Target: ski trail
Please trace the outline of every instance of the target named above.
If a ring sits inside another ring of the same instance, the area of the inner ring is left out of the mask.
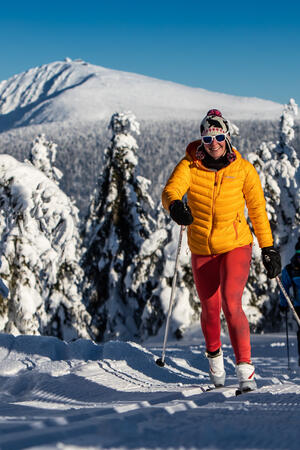
[[[194,346],[170,346],[166,355],[167,365],[162,369],[154,362],[160,350],[156,347],[146,349],[134,343],[108,343],[98,347],[82,342],[82,349],[80,343],[50,349],[46,346],[37,346],[35,351],[26,354],[19,339],[18,350],[11,348],[9,352],[0,349],[2,357],[0,368],[0,450],[41,447],[66,449],[70,446],[81,448],[198,448],[233,449],[237,448],[276,449],[287,449],[283,442],[289,442],[289,449],[299,449],[298,414],[300,403],[300,375],[294,367],[292,375],[287,373],[282,346],[271,346],[261,337],[253,347],[254,353],[253,361],[257,368],[258,390],[235,397],[237,384],[230,347],[224,346],[226,372],[227,376],[226,387],[207,391],[210,385],[205,356]],[[64,354],[69,356],[66,360],[60,358]]]

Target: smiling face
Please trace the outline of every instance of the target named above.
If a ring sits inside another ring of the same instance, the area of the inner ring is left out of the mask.
[[[213,137],[223,135],[229,140],[230,139],[229,126],[228,121],[223,117],[219,110],[213,109],[208,112],[206,117],[202,121],[200,125],[200,131],[201,137],[205,138],[207,136]],[[219,142],[214,138],[210,144],[206,143],[202,140],[205,150],[213,159],[218,159],[224,155],[226,151],[226,140]]]
[[[225,140],[222,142],[217,142],[216,138],[215,140],[214,138],[211,144],[204,144],[205,149],[208,154],[216,160],[217,159],[218,159],[224,155],[226,151],[226,140]]]

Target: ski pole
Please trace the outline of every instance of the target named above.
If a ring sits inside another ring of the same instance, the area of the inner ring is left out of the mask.
[[[282,284],[281,280],[280,280],[279,276],[276,276],[276,280],[286,300],[292,311],[294,315],[294,317],[300,328],[300,320],[298,316],[291,300]]]
[[[287,309],[285,312],[286,331],[286,335],[287,349],[288,368],[289,371],[290,369],[290,364],[289,347],[289,342],[288,325],[288,318]]]
[[[172,283],[171,294],[169,304],[169,308],[166,323],[164,338],[162,353],[162,356],[156,360],[156,364],[162,367],[165,365],[165,354],[169,328],[170,319],[175,295],[176,282],[177,278],[177,269],[179,260],[179,256],[181,248],[182,242],[183,233],[185,226],[181,225],[178,244],[177,249],[175,260],[175,265],[173,278]]]

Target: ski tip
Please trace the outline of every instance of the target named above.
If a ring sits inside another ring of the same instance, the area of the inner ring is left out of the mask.
[[[156,361],[156,364],[161,367],[164,367],[165,366],[165,362],[160,358],[159,357]]]
[[[217,388],[214,386],[209,386],[204,388],[204,392],[209,392],[214,390]]]

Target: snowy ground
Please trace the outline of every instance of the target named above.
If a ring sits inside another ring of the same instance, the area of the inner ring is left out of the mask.
[[[0,335],[0,450],[31,448],[53,449],[134,448],[271,449],[298,449],[300,436],[299,419],[300,395],[300,373],[296,364],[296,340],[294,335],[290,336],[291,371],[287,370],[287,354],[284,334],[252,336],[253,360],[257,369],[259,389],[255,392],[235,397],[236,382],[231,348],[227,339],[223,338],[227,378],[227,385],[233,387],[203,392],[209,383],[202,336],[198,333],[192,333],[179,342],[170,342],[166,358],[167,364],[165,368],[158,367],[154,361],[161,353],[161,341],[152,342],[143,347],[131,342],[110,342],[98,346],[89,341],[81,340],[68,344],[54,338],[27,336]]]

